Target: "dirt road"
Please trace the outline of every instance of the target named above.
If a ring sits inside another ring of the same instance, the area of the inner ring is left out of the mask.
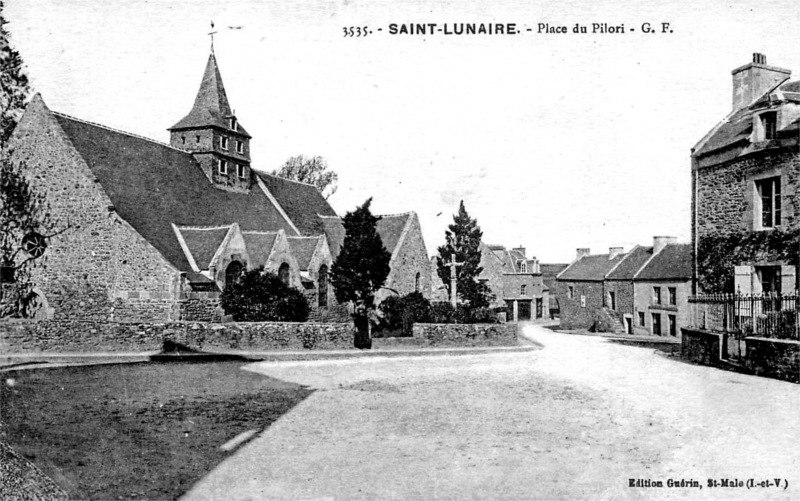
[[[546,346],[537,352],[406,359],[368,359],[345,361],[261,363],[247,369],[314,388],[316,392],[216,468],[188,493],[186,499],[570,499],[800,499],[800,386],[686,364],[645,349],[615,344],[599,338],[559,334],[529,325],[524,334]],[[748,480],[774,482],[780,477],[781,486],[747,488]],[[709,480],[736,484],[744,481],[744,487],[709,487]],[[669,479],[690,481],[696,487],[668,487]]]

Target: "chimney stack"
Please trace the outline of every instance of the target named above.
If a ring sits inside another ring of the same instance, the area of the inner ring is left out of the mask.
[[[582,258],[582,257],[590,255],[590,249],[588,248],[578,248],[576,251],[576,260]]]
[[[677,243],[677,238],[669,236],[654,236],[653,251],[654,255],[658,253],[662,250],[668,245]]]
[[[766,56],[760,53],[753,53],[753,61],[732,71],[733,83],[732,103],[734,111],[748,105],[781,82],[789,78],[791,71],[783,68],[768,66]]]
[[[613,259],[619,255],[624,253],[624,248],[622,247],[613,247],[609,248],[609,260]]]

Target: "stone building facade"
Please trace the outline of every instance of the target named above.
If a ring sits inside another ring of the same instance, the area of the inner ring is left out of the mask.
[[[701,139],[692,150],[692,239],[695,256],[695,292],[740,293],[790,292],[798,289],[797,260],[800,225],[800,109],[800,81],[789,81],[791,71],[767,65],[765,56],[755,53],[752,62],[733,70],[733,106],[727,116]]]
[[[342,320],[348,317],[347,308],[337,303],[327,278],[345,232],[337,215],[315,187],[251,170],[250,136],[232,112],[215,59],[211,53],[191,112],[170,129],[170,145],[51,111],[38,94],[33,98],[11,139],[12,161],[22,166],[34,189],[45,196],[59,234],[51,238],[32,279],[55,319],[121,321],[211,320],[220,318],[219,292],[243,271],[264,266],[292,286],[303,290],[312,306],[312,320]],[[385,216],[378,228],[393,258],[389,286],[403,293],[429,289],[429,267],[419,221],[414,212],[398,216]]]

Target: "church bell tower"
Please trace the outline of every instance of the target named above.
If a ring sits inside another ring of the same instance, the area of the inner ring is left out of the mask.
[[[205,70],[198,93],[191,111],[182,119],[170,128],[170,145],[176,148],[191,152],[210,181],[218,188],[235,191],[248,191],[251,183],[250,152],[249,142],[251,137],[238,121],[230,106],[212,48]]]

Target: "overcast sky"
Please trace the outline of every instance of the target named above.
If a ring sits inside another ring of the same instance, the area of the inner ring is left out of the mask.
[[[250,134],[252,166],[268,172],[295,154],[322,155],[339,175],[339,190],[330,201],[340,215],[373,196],[373,210],[379,213],[418,212],[430,255],[442,241],[460,199],[482,227],[486,243],[524,246],[544,262],[570,262],[577,247],[590,247],[593,253],[607,252],[609,246],[651,245],[653,235],[672,235],[688,242],[690,231],[690,148],[731,109],[731,70],[750,61],[754,51],[767,54],[769,64],[800,71],[796,26],[800,25],[800,11],[795,0],[750,2],[681,0],[664,1],[562,2],[499,0],[486,5],[472,1],[407,2],[187,1],[5,0],[8,25],[34,87],[53,110],[168,143],[168,129],[190,110],[209,54],[210,19],[216,23],[215,51],[231,105]],[[523,33],[512,36],[389,35],[389,23],[516,23]],[[626,34],[571,34],[574,24],[624,24]],[[374,33],[363,38],[343,38],[343,26],[368,26]],[[643,23],[669,22],[673,33],[643,34]],[[537,34],[538,23],[569,27],[569,34]]]

